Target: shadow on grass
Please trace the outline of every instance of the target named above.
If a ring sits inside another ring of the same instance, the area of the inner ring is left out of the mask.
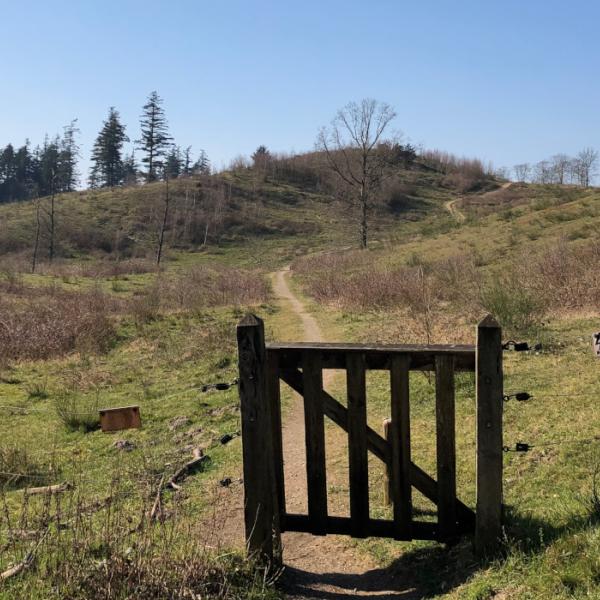
[[[426,547],[409,549],[386,567],[370,570],[361,574],[337,572],[314,573],[290,567],[286,568],[281,584],[287,595],[296,598],[325,598],[334,600],[373,597],[383,600],[426,600],[448,593],[464,583],[480,570],[489,567],[490,563],[480,561],[474,556],[471,538],[463,538],[458,544],[451,546],[433,544]],[[536,555],[564,535],[598,525],[599,521],[582,514],[570,516],[560,525],[555,525],[521,513],[508,505],[505,509],[506,541],[500,554],[496,559],[496,564],[500,565],[506,556],[516,550],[527,554]],[[323,564],[327,564],[327,557],[323,557]]]

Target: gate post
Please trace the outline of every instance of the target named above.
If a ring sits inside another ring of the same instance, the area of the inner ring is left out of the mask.
[[[481,557],[492,555],[497,551],[502,532],[502,490],[503,444],[502,435],[503,387],[501,327],[491,315],[487,315],[478,325],[476,357],[477,434],[477,468],[476,483],[477,489],[475,547],[477,555]]]
[[[263,320],[250,314],[244,317],[237,326],[237,332],[239,363],[239,389],[241,408],[244,490],[244,509],[246,542],[248,555],[264,563],[270,568],[278,564],[280,557],[280,530],[275,481],[271,404],[267,396],[266,355]]]

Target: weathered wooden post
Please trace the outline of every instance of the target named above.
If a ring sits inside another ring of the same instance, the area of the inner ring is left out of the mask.
[[[502,424],[503,399],[502,342],[500,326],[491,315],[487,315],[478,325],[476,359],[477,431],[477,489],[475,547],[477,555],[481,557],[493,555],[497,551],[502,532],[502,493],[503,449]]]
[[[239,390],[241,405],[244,486],[245,500],[245,532],[248,555],[272,567],[280,562],[280,531],[275,480],[272,423],[272,408],[267,395],[267,367],[263,320],[253,315],[246,315],[237,326],[237,333],[239,360]]]

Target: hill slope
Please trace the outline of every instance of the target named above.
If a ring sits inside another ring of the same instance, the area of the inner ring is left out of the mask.
[[[291,255],[326,246],[353,245],[357,236],[356,212],[344,199],[344,193],[317,179],[294,178],[286,174],[262,174],[250,168],[214,176],[174,180],[169,185],[169,204],[166,226],[166,246],[175,251],[219,246],[224,247],[239,246],[259,240],[269,242],[277,238],[288,246]],[[91,190],[57,196],[55,203],[55,239],[58,257],[69,258],[91,255],[119,258],[150,256],[154,254],[165,211],[166,186],[163,182],[141,186],[108,190]],[[419,219],[428,214],[441,212],[445,203],[462,198],[455,184],[442,173],[417,166],[395,170],[393,178],[385,184],[371,212],[371,232],[373,238],[386,237],[398,223]],[[36,235],[38,206],[40,218],[40,256],[44,257],[49,244],[51,202],[48,197],[40,200],[0,205],[0,254],[31,253]],[[492,189],[499,185],[490,177],[484,185]]]

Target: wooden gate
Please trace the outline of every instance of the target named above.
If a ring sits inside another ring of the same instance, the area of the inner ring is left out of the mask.
[[[501,535],[502,479],[502,417],[503,387],[501,330],[490,315],[478,325],[477,347],[455,345],[399,346],[316,343],[265,343],[263,321],[249,314],[238,325],[238,337],[245,499],[245,523],[248,552],[276,565],[280,557],[280,532],[285,531],[309,532],[316,535],[345,534],[355,537],[379,536],[403,540],[422,539],[447,541],[459,535],[474,532],[477,552],[481,555],[492,554]],[[308,514],[291,514],[286,511],[283,461],[280,390],[281,380],[304,398]],[[458,371],[476,371],[477,447],[476,512],[456,498],[454,373]],[[409,374],[410,370],[435,372],[436,389],[436,440],[437,470],[435,479],[411,461]],[[348,433],[350,512],[348,517],[329,516],[327,509],[327,480],[325,456],[325,416]],[[391,420],[387,440],[367,425],[366,370],[384,370],[390,373]],[[394,520],[372,519],[369,514],[368,459],[369,450],[386,464],[389,480]],[[323,369],[341,369],[347,372],[347,408],[323,389]],[[413,487],[437,505],[437,522],[418,521],[413,517],[412,494]]]

